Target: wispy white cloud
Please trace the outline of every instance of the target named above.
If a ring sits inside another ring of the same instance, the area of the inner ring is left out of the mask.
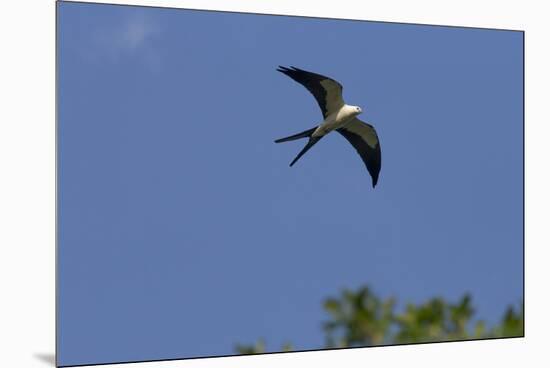
[[[134,50],[150,41],[159,30],[147,19],[143,17],[135,17],[128,20],[115,34],[114,40],[116,41],[118,47]]]
[[[150,67],[156,69],[159,65],[160,59],[155,47],[155,42],[161,32],[159,25],[154,22],[149,18],[141,14],[135,14],[124,19],[118,24],[106,26],[92,30],[90,48],[86,53],[88,57],[91,61],[100,61],[121,62],[130,57],[135,60],[136,57],[141,60]]]

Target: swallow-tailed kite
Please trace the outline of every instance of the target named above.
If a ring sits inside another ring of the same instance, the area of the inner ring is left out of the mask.
[[[328,77],[303,70],[293,67],[289,68],[280,66],[277,70],[303,85],[315,98],[321,109],[324,121],[317,126],[297,134],[276,140],[275,143],[291,141],[302,138],[309,138],[309,141],[290,164],[292,166],[314,145],[327,134],[335,130],[345,137],[354,147],[363,161],[372,178],[372,186],[376,186],[381,166],[381,155],[380,144],[374,127],[361,121],[356,117],[363,112],[360,107],[345,104],[342,97],[342,85],[336,81]]]

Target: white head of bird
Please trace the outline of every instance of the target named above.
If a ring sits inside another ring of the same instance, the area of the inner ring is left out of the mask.
[[[347,118],[348,117],[354,117],[362,113],[363,112],[361,107],[357,106],[350,105],[346,105],[343,107],[343,111]]]

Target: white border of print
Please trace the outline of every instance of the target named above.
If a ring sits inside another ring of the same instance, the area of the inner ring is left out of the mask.
[[[414,0],[361,1],[345,0],[330,2],[298,0],[197,0],[191,1],[162,0],[94,1],[100,3],[111,3],[323,17],[526,30],[526,110],[525,114],[526,198],[526,338],[513,339],[432,344],[300,353],[127,364],[123,367],[268,367],[352,367],[379,366],[464,367],[495,366],[508,367],[548,365],[547,336],[550,328],[548,286],[549,237],[546,228],[545,209],[550,208],[548,193],[548,144],[550,117],[548,112],[549,58],[547,18],[543,2],[528,1]],[[0,178],[0,289],[3,296],[0,311],[0,367],[52,367],[55,348],[54,330],[55,190],[55,39],[55,2],[42,0],[4,1],[0,6],[0,43],[2,51],[0,74]]]

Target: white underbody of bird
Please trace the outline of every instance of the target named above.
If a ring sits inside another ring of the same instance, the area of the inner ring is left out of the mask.
[[[381,152],[380,145],[376,131],[373,126],[358,119],[357,116],[363,112],[361,107],[344,104],[341,84],[334,80],[325,76],[293,67],[289,68],[279,67],[278,71],[288,76],[305,87],[315,98],[321,109],[324,119],[322,123],[315,127],[294,135],[275,140],[275,144],[305,138],[309,138],[307,143],[290,164],[292,166],[314,145],[326,135],[335,130],[347,139],[352,145],[360,156],[372,178],[372,186],[376,187],[381,166]]]
[[[316,129],[311,136],[314,137],[321,137],[337,129],[343,128],[352,121],[358,115],[362,112],[361,108],[357,106],[344,105],[340,109],[333,113],[328,116]]]

